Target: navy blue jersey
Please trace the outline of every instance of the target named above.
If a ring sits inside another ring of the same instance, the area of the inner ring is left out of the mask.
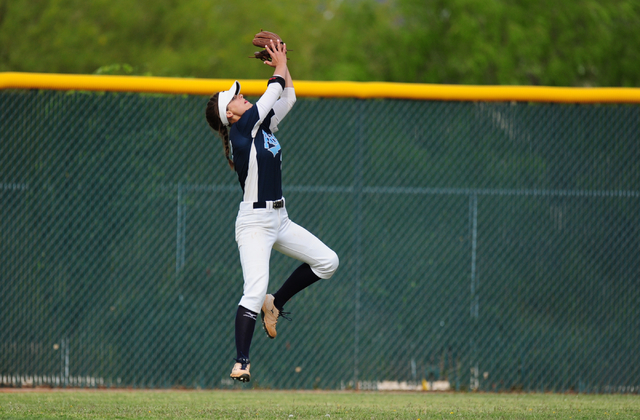
[[[274,115],[274,111],[270,110],[266,117],[258,127],[254,139],[252,136],[255,126],[259,121],[259,110],[257,106],[253,106],[243,114],[241,118],[232,126],[229,134],[233,149],[233,160],[244,195],[243,201],[272,201],[282,198],[281,177],[282,154],[281,147],[277,139],[270,129],[271,119]]]
[[[294,87],[285,87],[285,80],[279,76],[274,76],[269,81],[265,94],[232,125],[229,132],[230,141],[233,149],[233,160],[243,192],[243,201],[247,202],[268,201],[274,201],[282,198],[281,174],[282,160],[282,153],[281,146],[274,134],[278,129],[278,123],[288,114],[296,100]]]

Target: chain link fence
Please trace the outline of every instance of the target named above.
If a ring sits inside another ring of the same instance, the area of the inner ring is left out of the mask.
[[[0,385],[13,386],[137,387],[339,389],[436,389],[502,391],[640,392],[640,105],[581,105],[300,98],[277,135],[283,147],[283,184],[290,217],[316,234],[340,255],[341,265],[335,276],[303,291],[286,305],[294,320],[279,323],[277,340],[269,340],[257,326],[252,348],[252,383],[234,384],[228,376],[233,363],[235,309],[242,292],[242,276],[234,234],[234,222],[241,193],[235,174],[227,168],[220,142],[203,119],[207,96],[5,90],[0,93]],[[270,291],[275,291],[299,262],[273,252]]]

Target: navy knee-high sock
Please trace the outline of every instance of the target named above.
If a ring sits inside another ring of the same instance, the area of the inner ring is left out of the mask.
[[[257,313],[249,310],[242,306],[238,306],[235,321],[235,336],[237,355],[237,359],[245,359],[248,364],[249,359],[249,353],[256,322]]]
[[[307,263],[303,263],[294,271],[277,292],[273,293],[274,299],[274,306],[280,310],[281,310],[289,299],[302,290],[314,283],[320,279],[311,269]]]

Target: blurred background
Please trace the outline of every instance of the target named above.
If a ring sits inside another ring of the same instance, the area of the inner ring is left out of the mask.
[[[256,49],[251,45],[252,36],[262,29],[278,32],[289,45],[293,77],[302,80],[333,80],[473,84],[505,84],[571,86],[638,86],[640,82],[640,0],[587,0],[565,1],[543,0],[294,0],[264,1],[239,0],[231,2],[199,0],[56,0],[0,0],[0,71],[124,74],[206,78],[262,78],[267,71],[249,58]]]

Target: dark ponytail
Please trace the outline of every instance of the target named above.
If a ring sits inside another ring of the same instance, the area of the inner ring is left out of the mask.
[[[218,111],[218,97],[219,93],[215,93],[209,100],[206,109],[206,118],[208,123],[214,132],[217,132],[222,140],[224,149],[225,156],[231,169],[234,169],[234,164],[231,155],[231,148],[229,138],[229,133],[228,128],[221,122]]]

